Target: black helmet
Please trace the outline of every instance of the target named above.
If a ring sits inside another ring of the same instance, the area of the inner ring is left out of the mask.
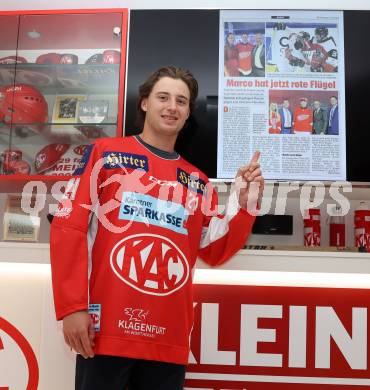
[[[299,36],[303,39],[309,40],[310,39],[310,35],[309,33],[305,31],[301,31],[299,34]]]
[[[316,28],[315,29],[315,35],[320,38],[318,39],[321,40],[325,39],[328,35],[328,28],[324,27],[318,27]]]

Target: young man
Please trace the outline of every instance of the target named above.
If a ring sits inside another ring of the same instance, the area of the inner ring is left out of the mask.
[[[248,33],[244,32],[241,36],[241,41],[236,45],[237,51],[238,49],[239,61],[239,66],[238,68],[240,77],[241,76],[247,76],[251,75],[252,71],[252,52],[254,47],[249,41]]]
[[[139,89],[138,110],[144,120],[143,132],[138,136],[100,139],[90,148],[77,174],[81,174],[65,191],[71,195],[63,200],[53,220],[51,231],[51,256],[54,296],[57,319],[63,319],[63,330],[66,343],[78,353],[76,368],[76,390],[123,390],[127,385],[129,390],[182,390],[189,351],[189,339],[193,321],[192,280],[191,271],[198,256],[213,265],[224,262],[243,246],[251,230],[254,218],[246,209],[248,203],[256,203],[260,194],[255,188],[264,186],[256,152],[249,164],[239,170],[236,182],[243,187],[229,202],[227,212],[221,216],[216,214],[217,195],[208,182],[208,178],[174,151],[175,141],[194,107],[198,89],[197,82],[189,72],[175,67],[166,67],[154,72]]]
[[[308,107],[308,99],[304,97],[300,99],[300,106],[295,109],[293,116],[293,128],[294,134],[308,135],[312,133],[313,117],[313,113],[312,109]]]

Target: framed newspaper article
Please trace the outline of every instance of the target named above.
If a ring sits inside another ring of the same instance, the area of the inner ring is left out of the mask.
[[[3,237],[3,241],[26,241],[37,242],[39,238],[40,218],[38,215],[31,215],[24,212],[21,206],[21,196],[17,195],[8,195],[4,216]]]
[[[293,180],[334,181],[346,179],[345,75],[344,70],[344,20],[342,11],[262,10],[221,10],[219,22],[219,73],[217,149],[217,179],[232,179],[237,169],[250,159],[256,149],[261,152],[260,163],[266,180]]]

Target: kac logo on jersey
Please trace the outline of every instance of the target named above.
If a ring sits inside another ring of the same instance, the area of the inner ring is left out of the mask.
[[[87,149],[88,149],[89,145],[80,145],[76,146],[73,150],[75,154],[83,156]]]
[[[204,181],[198,177],[196,177],[179,168],[177,168],[177,179],[181,184],[187,188],[192,191],[203,195],[206,187],[206,185],[205,181]]]
[[[104,163],[104,168],[108,169],[121,168],[126,168],[139,169],[143,170],[147,172],[149,168],[148,167],[148,160],[147,156],[115,151],[108,151],[103,153]]]
[[[128,237],[118,242],[112,250],[110,257],[110,263],[113,270],[117,277],[125,283],[135,289],[145,294],[163,296],[171,294],[183,287],[188,280],[190,271],[188,262],[183,252],[179,249],[177,245],[167,238],[156,234],[136,234]]]

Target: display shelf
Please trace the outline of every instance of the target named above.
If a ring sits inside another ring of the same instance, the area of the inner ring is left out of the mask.
[[[115,137],[117,133],[117,123],[93,124],[56,124],[48,123],[42,125],[34,124],[30,125],[14,126],[9,129],[5,126],[0,126],[0,178],[7,181],[12,175],[28,173],[28,180],[33,180],[33,175],[39,175],[43,178],[50,175],[71,175],[79,165],[86,147],[98,139],[106,137]],[[16,164],[14,169],[9,168],[9,163],[5,163],[8,158],[12,164]],[[21,175],[23,181],[23,175]]]
[[[0,262],[30,263],[50,263],[49,256],[49,244],[33,243],[6,242],[0,242]]]
[[[230,261],[225,263],[218,267],[221,270],[242,270],[259,271],[282,272],[310,272],[331,273],[335,274],[340,273],[345,273],[352,274],[361,273],[370,274],[370,253],[342,252],[309,251],[309,250],[298,251],[280,250],[249,250],[245,249],[239,251]],[[198,259],[197,268],[204,269],[212,268],[207,264]]]
[[[19,123],[13,122],[12,124],[0,123],[0,132],[2,131],[1,129],[7,129],[21,127],[27,128],[28,127],[32,127],[49,126],[53,125],[58,126],[67,126],[65,127],[72,126],[112,126],[112,125],[116,126],[117,122],[113,121],[111,117],[111,120],[106,121],[99,123],[62,123],[48,122],[42,123],[38,122],[28,123]]]
[[[20,124],[14,123],[8,125],[3,123],[0,124],[0,141],[1,145],[41,145],[47,143],[67,142],[70,143],[93,142],[95,139],[105,137],[112,137],[116,136],[117,128],[117,123],[110,119],[109,121],[101,123],[55,123],[51,122],[43,123],[24,123]]]
[[[235,256],[220,266],[211,267],[198,258],[196,269],[233,270],[248,271],[297,272],[315,272],[333,274],[343,273],[350,274],[370,274],[370,253],[355,253],[308,251],[246,250],[240,250]],[[0,262],[24,262],[49,263],[49,244],[0,242]],[[28,252],[33,254],[29,257],[25,256]]]
[[[13,83],[22,83],[29,84],[40,90],[43,94],[68,93],[112,94],[113,93],[117,94],[118,92],[120,69],[120,64],[69,64],[65,65],[59,64],[58,65],[52,64],[45,65],[41,64],[21,63],[23,64],[0,65],[0,82],[2,86],[7,85],[13,85]]]
[[[0,193],[22,193],[26,184],[30,182],[42,182],[46,187],[47,193],[50,193],[53,185],[57,182],[61,181],[66,183],[72,177],[69,175],[37,175],[15,174],[10,175],[0,175]]]

